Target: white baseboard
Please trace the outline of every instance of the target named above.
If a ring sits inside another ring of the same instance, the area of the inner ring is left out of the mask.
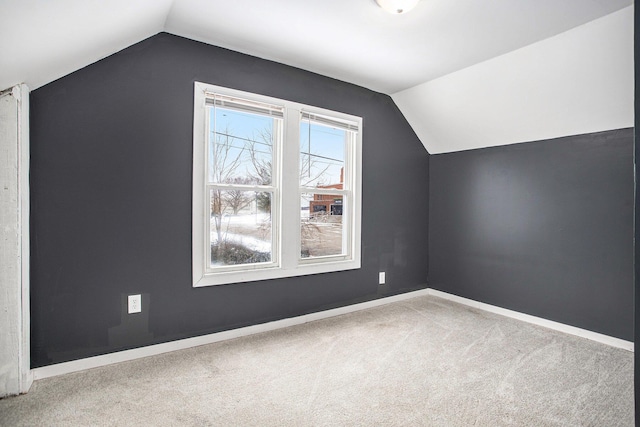
[[[365,302],[280,320],[216,333],[128,350],[61,363],[33,369],[32,373],[35,380],[61,375],[136,359],[213,343],[302,324],[388,304],[421,296],[429,295],[427,288]]]
[[[498,307],[428,288],[356,304],[261,324],[195,337],[123,351],[32,369],[33,380],[41,379],[132,360],[178,350],[190,348],[222,341],[297,325],[359,311],[421,296],[431,295],[483,310],[566,333],[578,336],[605,344],[630,351],[634,351],[634,343],[594,332],[533,316]]]
[[[426,289],[428,294],[489,312],[501,315],[554,330],[584,338],[618,348],[633,352],[634,350],[634,343],[632,342],[587,330],[542,318],[522,313],[479,302],[430,288]]]

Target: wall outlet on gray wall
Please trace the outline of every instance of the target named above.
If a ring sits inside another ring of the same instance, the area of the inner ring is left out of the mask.
[[[136,313],[140,313],[141,311],[141,295],[139,294],[137,295],[129,295],[128,298],[128,312],[129,314]]]

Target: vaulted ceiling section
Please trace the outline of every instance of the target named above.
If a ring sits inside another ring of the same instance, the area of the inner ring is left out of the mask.
[[[4,23],[0,26],[0,90],[25,82],[32,90],[162,31],[301,68],[391,95],[430,153],[435,153],[519,142],[581,130],[583,121],[591,124],[584,129],[632,125],[633,55],[632,0],[493,0],[487,3],[474,0],[422,0],[412,12],[401,15],[388,15],[372,0],[239,1],[205,0],[1,0],[0,11]],[[563,112],[570,125],[540,123]],[[544,113],[549,106],[560,88],[560,107]],[[595,119],[605,109],[616,118]],[[523,111],[514,120],[511,116],[516,106]],[[575,82],[574,73],[588,73]],[[521,119],[527,115],[537,120]]]

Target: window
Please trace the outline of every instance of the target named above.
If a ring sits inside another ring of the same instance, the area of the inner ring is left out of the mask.
[[[195,82],[194,104],[193,197],[193,286],[204,286],[242,282],[360,268],[360,230],[361,148],[362,118],[287,101]]]

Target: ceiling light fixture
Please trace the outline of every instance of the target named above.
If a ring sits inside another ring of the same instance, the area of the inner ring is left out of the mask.
[[[376,0],[377,4],[388,13],[397,14],[403,14],[408,12],[416,6],[419,0]]]

